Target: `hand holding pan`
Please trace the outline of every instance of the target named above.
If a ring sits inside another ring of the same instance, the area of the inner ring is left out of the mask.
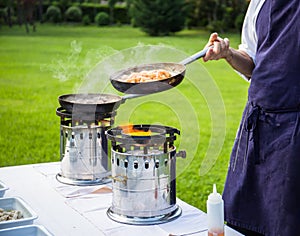
[[[191,56],[178,63],[160,63],[146,64],[133,67],[121,70],[113,74],[110,78],[111,83],[115,89],[121,92],[131,94],[149,94],[164,91],[176,86],[181,83],[185,75],[186,69],[186,65],[191,63],[202,57],[204,57],[206,53],[210,47],[208,47]],[[135,83],[126,81],[126,77],[130,76],[133,73],[144,71],[158,70],[161,69],[169,72],[172,76],[168,78],[159,80],[155,80],[148,82],[141,82]]]

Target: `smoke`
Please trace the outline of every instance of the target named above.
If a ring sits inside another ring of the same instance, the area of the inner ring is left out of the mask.
[[[117,71],[131,67],[155,62],[169,62],[171,57],[175,62],[177,61],[176,56],[171,53],[174,49],[170,47],[162,45],[157,46],[151,45],[145,45],[140,43],[137,46],[119,51],[115,51],[111,55],[107,55],[100,60],[96,65],[96,66],[89,71],[78,89],[78,92],[85,93],[91,93],[95,92],[100,93],[119,93],[110,85],[110,76]]]
[[[225,123],[226,119],[225,109],[222,97],[218,87],[205,68],[198,62],[187,65],[185,78],[180,85],[167,91],[128,100],[118,108],[115,125],[127,123],[138,124],[158,124],[175,127],[181,131],[179,139],[178,149],[186,150],[188,158],[180,163],[181,167],[177,173],[183,172],[189,165],[199,151],[199,147],[205,145],[200,138],[201,130],[210,129],[210,138],[207,147],[201,148],[206,150],[199,171],[200,176],[205,175],[212,167],[219,156],[224,142],[226,131]],[[113,88],[109,79],[112,74],[119,70],[143,64],[162,62],[179,62],[189,56],[173,47],[162,45],[150,45],[138,44],[137,46],[119,51],[106,46],[84,52],[82,44],[76,41],[72,41],[70,45],[70,50],[66,58],[54,59],[51,64],[42,68],[53,73],[53,78],[63,81],[74,80],[74,91],[77,93],[107,93],[123,95]],[[200,123],[204,114],[210,116],[207,124]],[[148,113],[145,117],[145,107],[149,109]]]
[[[41,71],[48,71],[52,73],[52,77],[62,82],[67,82],[65,81],[72,80],[77,81],[84,80],[90,70],[100,61],[104,58],[116,52],[113,48],[107,46],[103,46],[99,48],[88,50],[86,53],[82,45],[82,43],[75,40],[70,42],[70,47],[69,51],[66,56],[57,56],[52,60],[50,64],[44,65],[41,66]],[[78,84],[75,81],[74,84]]]
[[[126,124],[130,123],[135,124],[158,124],[175,127],[181,131],[177,148],[177,150],[185,150],[187,154],[187,159],[179,163],[180,167],[177,172],[178,175],[186,169],[197,154],[201,145],[205,150],[202,163],[199,170],[201,176],[205,175],[212,167],[218,158],[224,142],[226,131],[225,123],[226,119],[225,108],[221,94],[215,82],[204,67],[198,61],[188,65],[186,69],[186,75],[182,83],[176,87],[163,92],[158,93],[128,100],[118,108],[115,125]],[[80,92],[119,93],[110,85],[109,76],[119,70],[143,64],[163,62],[172,62],[176,63],[181,61],[189,56],[173,47],[162,45],[148,45],[140,44],[135,47],[122,50],[108,56],[100,61],[86,76],[79,89]],[[210,138],[208,144],[201,143],[201,129],[210,129]],[[209,116],[207,124],[203,124],[201,120],[204,115]],[[148,111],[145,117],[145,108]]]

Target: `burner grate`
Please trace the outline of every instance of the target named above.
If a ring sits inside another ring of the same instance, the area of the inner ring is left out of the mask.
[[[127,132],[127,126],[119,126],[115,128],[111,129],[107,131],[107,135],[108,139],[112,141],[112,149],[119,152],[124,153],[134,150],[142,149],[144,151],[144,155],[152,151],[150,150],[163,150],[164,153],[167,153],[172,146],[173,148],[174,142],[176,139],[176,134],[180,134],[180,131],[178,129],[166,126],[141,124],[139,125],[133,125],[130,129],[134,132]],[[137,132],[142,132],[142,135],[137,134]]]
[[[61,116],[61,124],[67,126],[75,126],[87,124],[85,125],[89,126],[94,125],[98,125],[102,127],[110,127],[114,124],[116,113],[116,111],[111,112],[107,113],[84,112],[69,112],[65,109],[63,107],[59,107],[58,109],[57,107],[56,113],[60,118]]]

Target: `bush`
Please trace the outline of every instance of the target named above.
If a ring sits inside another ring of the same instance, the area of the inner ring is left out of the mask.
[[[128,16],[128,12],[126,8],[124,7],[122,7],[116,6],[114,12],[114,16],[115,22],[120,22],[122,24],[130,24],[130,17]]]
[[[109,25],[110,21],[109,19],[109,15],[107,13],[103,12],[100,12],[96,15],[95,19],[95,23],[99,26]]]
[[[90,25],[91,21],[89,15],[84,15],[82,19],[83,26],[84,25]]]
[[[6,18],[7,16],[7,12],[6,8],[1,8],[0,11],[0,18]]]
[[[235,27],[238,31],[239,32],[241,31],[244,19],[244,14],[240,14],[236,17],[235,22]]]
[[[96,16],[98,12],[105,12],[108,14],[110,13],[108,5],[104,5],[97,3],[93,3],[87,2],[85,1],[81,3],[77,2],[75,4],[74,0],[72,6],[79,6],[82,12],[82,22],[86,20],[83,20],[83,16],[88,15],[91,23],[94,23],[95,16]],[[126,6],[121,5],[123,6],[116,5],[114,11],[114,16],[115,22],[120,22],[123,24],[130,24],[131,19],[128,14]],[[55,0],[56,1],[51,1],[51,5],[56,6],[60,8],[62,12],[66,12],[64,6],[59,0],[59,2]],[[46,12],[48,6],[46,2],[43,6],[43,12],[47,13]],[[43,14],[43,20],[46,21],[46,14]],[[62,18],[64,21],[63,17]]]
[[[46,20],[54,23],[60,22],[62,20],[62,16],[61,11],[59,7],[55,6],[51,5],[53,6],[49,6],[46,11]]]
[[[206,29],[212,33],[215,32],[219,32],[224,33],[224,27],[225,29],[224,23],[223,21],[217,20],[218,21],[213,21],[209,24],[206,27]]]
[[[77,6],[72,6],[70,7],[66,10],[65,15],[67,21],[76,22],[81,22],[82,17],[82,13],[81,9]]]
[[[0,24],[4,24],[7,17],[7,13],[6,13],[5,9],[0,9]]]
[[[158,0],[154,1],[146,0],[135,0],[134,4],[130,10],[132,17],[136,26],[141,28],[141,30],[145,32],[151,36],[163,36],[180,31],[184,28],[185,24],[185,19],[186,13],[183,9],[184,7],[184,0]]]

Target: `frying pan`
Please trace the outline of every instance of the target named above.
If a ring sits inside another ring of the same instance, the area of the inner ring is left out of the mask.
[[[186,69],[186,65],[191,63],[204,56],[210,47],[208,47],[198,52],[178,63],[160,63],[146,64],[133,67],[121,70],[111,75],[110,78],[111,83],[115,89],[121,92],[131,94],[149,94],[164,91],[174,87],[181,83],[185,75]],[[135,72],[147,71],[152,70],[157,70],[162,69],[167,71],[171,73],[171,77],[165,79],[148,82],[134,83],[126,82],[126,77],[130,75]]]
[[[83,113],[83,112],[90,113],[100,113],[105,114],[116,110],[123,103],[128,99],[143,96],[143,95],[132,94],[126,95],[122,97],[117,95],[109,94],[104,94],[89,93],[85,94],[69,94],[61,95],[58,99],[60,104],[66,111],[71,113],[75,111]]]

